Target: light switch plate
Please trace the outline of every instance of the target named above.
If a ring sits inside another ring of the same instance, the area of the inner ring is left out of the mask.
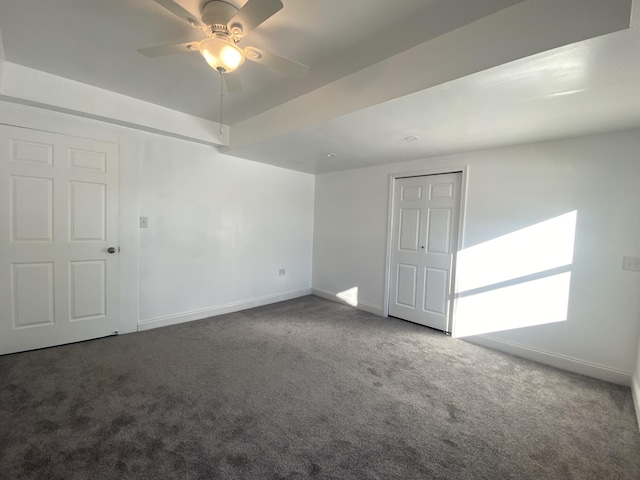
[[[148,228],[148,217],[140,217],[139,220],[139,227],[142,228]]]

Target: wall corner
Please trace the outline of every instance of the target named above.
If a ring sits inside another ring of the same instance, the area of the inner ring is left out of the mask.
[[[637,371],[632,377],[631,388],[634,406],[637,420],[639,429],[640,429],[640,384],[638,378]]]

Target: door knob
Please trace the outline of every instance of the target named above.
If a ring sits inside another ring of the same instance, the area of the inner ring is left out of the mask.
[[[116,252],[116,248],[114,247],[109,247],[107,250],[108,253],[112,254]]]

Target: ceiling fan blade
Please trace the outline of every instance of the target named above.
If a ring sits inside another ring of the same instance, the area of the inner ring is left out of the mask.
[[[162,6],[178,17],[186,21],[195,28],[199,30],[205,30],[206,26],[199,20],[181,6],[176,3],[172,0],[155,0],[155,2]]]
[[[241,37],[245,35],[283,8],[283,3],[279,0],[248,0],[246,4],[235,14],[227,24],[230,31],[236,36]]]
[[[246,47],[244,50],[245,57],[249,60],[266,65],[290,76],[298,78],[302,78],[306,76],[309,70],[308,66],[263,50],[253,47]]]
[[[243,86],[240,77],[237,73],[226,73],[222,74],[228,92],[236,94],[237,93],[243,93]]]
[[[145,56],[153,58],[155,57],[173,54],[184,53],[198,52],[199,42],[185,42],[187,43],[165,45],[138,49],[138,52]]]

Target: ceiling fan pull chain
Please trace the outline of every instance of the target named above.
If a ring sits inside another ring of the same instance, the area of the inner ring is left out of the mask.
[[[223,83],[224,83],[223,75],[222,71],[219,70],[220,75],[220,79],[219,86],[220,84],[219,101],[219,138],[222,142],[223,138],[223,97],[224,87]]]

